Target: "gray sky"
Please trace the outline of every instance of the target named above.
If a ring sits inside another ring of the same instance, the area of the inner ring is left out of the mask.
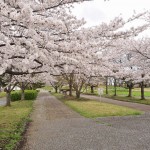
[[[77,18],[85,18],[85,19],[87,22],[86,26],[92,26],[97,25],[103,22],[107,22],[113,19],[114,17],[121,16],[126,19],[133,15],[134,10],[136,13],[141,12],[142,12],[145,10],[150,10],[150,0],[111,0],[107,1],[101,0],[93,0],[95,1],[85,2],[80,4],[76,4],[74,5],[75,7],[73,10],[73,14],[77,16]]]

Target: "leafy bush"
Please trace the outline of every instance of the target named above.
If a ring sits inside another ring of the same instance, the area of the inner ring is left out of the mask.
[[[35,90],[25,90],[25,100],[31,100],[36,99],[38,92]]]
[[[32,100],[36,99],[38,92],[35,90],[25,90],[25,100]],[[16,101],[21,100],[21,91],[15,91],[11,92],[11,101]]]
[[[16,101],[21,100],[21,92],[19,91],[14,91],[12,92],[11,93],[11,101]]]

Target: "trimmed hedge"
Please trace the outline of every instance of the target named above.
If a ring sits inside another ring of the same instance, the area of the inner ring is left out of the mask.
[[[35,90],[25,90],[25,100],[32,100],[36,99],[38,92]]]
[[[32,100],[36,99],[38,92],[35,90],[25,90],[25,100]],[[21,100],[21,91],[15,91],[11,92],[11,101],[16,101]]]
[[[21,100],[21,92],[19,91],[14,91],[12,92],[11,93],[11,101],[16,101]]]

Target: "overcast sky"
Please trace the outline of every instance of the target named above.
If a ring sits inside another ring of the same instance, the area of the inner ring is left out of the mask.
[[[95,1],[86,2],[79,4],[75,4],[75,8],[73,10],[73,15],[74,13],[77,17],[78,18],[85,18],[85,19],[87,22],[86,26],[91,26],[99,24],[102,22],[107,22],[115,17],[120,16],[124,17],[126,19],[131,16],[135,10],[137,13],[146,10],[150,10],[150,0],[111,0],[107,1],[101,0],[93,0]]]

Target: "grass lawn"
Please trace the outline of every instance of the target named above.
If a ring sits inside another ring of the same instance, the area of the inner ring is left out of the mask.
[[[141,98],[134,97],[120,96],[116,96],[106,95],[102,95],[105,97],[110,98],[116,100],[130,102],[142,104],[150,105],[150,98],[149,97],[144,100],[139,99]]]
[[[6,95],[6,93],[4,92],[0,92],[0,98],[7,96]]]
[[[105,97],[117,100],[130,102],[143,104],[150,105],[150,88],[145,88],[145,94],[146,100],[140,100],[140,94],[141,96],[140,89],[141,88],[134,88],[132,91],[132,96],[131,98],[126,96],[128,96],[128,89],[123,87],[117,87],[117,96],[114,96],[114,88],[113,86],[109,86],[108,89],[108,95],[105,95],[105,87],[103,86],[104,87],[100,87],[104,89],[104,92],[103,97]],[[97,95],[95,96],[99,95],[97,93],[97,88],[95,88],[94,93],[95,94],[91,94],[90,92],[90,88],[89,87],[86,94],[84,91],[84,94],[91,95]]]
[[[81,115],[88,118],[104,117],[111,116],[121,116],[134,115],[138,115],[142,114],[142,112],[137,110],[121,106],[113,105],[114,104],[103,103],[96,101],[83,98],[80,98],[79,100],[73,97],[66,97],[66,98],[60,94],[52,94],[62,101],[71,108],[77,112]]]
[[[0,107],[0,149],[12,150],[16,145],[17,142],[21,140],[21,135],[23,132],[25,128],[25,122],[26,124],[29,120],[30,122],[29,115],[32,111],[32,107],[33,101],[31,100],[27,100],[23,101],[18,101],[10,103],[13,105],[10,107]]]
[[[128,89],[124,88],[117,88],[117,95],[122,96],[128,96]],[[132,96],[135,97],[140,97],[141,95],[140,88],[135,88],[137,89],[133,89],[132,92]],[[146,89],[145,87],[145,91],[144,94],[145,92],[145,97],[150,97],[150,89]],[[114,95],[114,90],[113,89],[108,91],[109,93],[109,95]]]
[[[117,95],[120,96],[128,96],[128,89],[123,87],[117,87]],[[140,91],[142,89],[138,88],[134,88],[132,91],[132,96],[135,97],[140,97],[141,94]],[[88,86],[87,91],[85,90],[84,89],[84,93],[94,95],[98,95],[97,91],[97,87],[94,88],[94,94],[91,94],[90,88]],[[108,86],[108,94],[110,95],[114,95],[114,87],[112,86]],[[145,88],[145,97],[150,97],[150,88]],[[105,89],[106,91],[105,86],[100,87],[103,88],[104,92],[105,95]]]
[[[123,87],[117,87],[117,95],[120,96],[128,96],[128,89]],[[140,97],[141,95],[141,89],[139,88],[133,88],[132,91],[132,96],[135,97]],[[114,87],[113,86],[109,86],[108,91],[109,95],[114,95]],[[144,89],[145,91],[145,97],[150,97],[150,88],[146,88]]]
[[[53,87],[49,86],[46,86],[44,87],[41,88],[48,91],[52,91],[53,89]]]

